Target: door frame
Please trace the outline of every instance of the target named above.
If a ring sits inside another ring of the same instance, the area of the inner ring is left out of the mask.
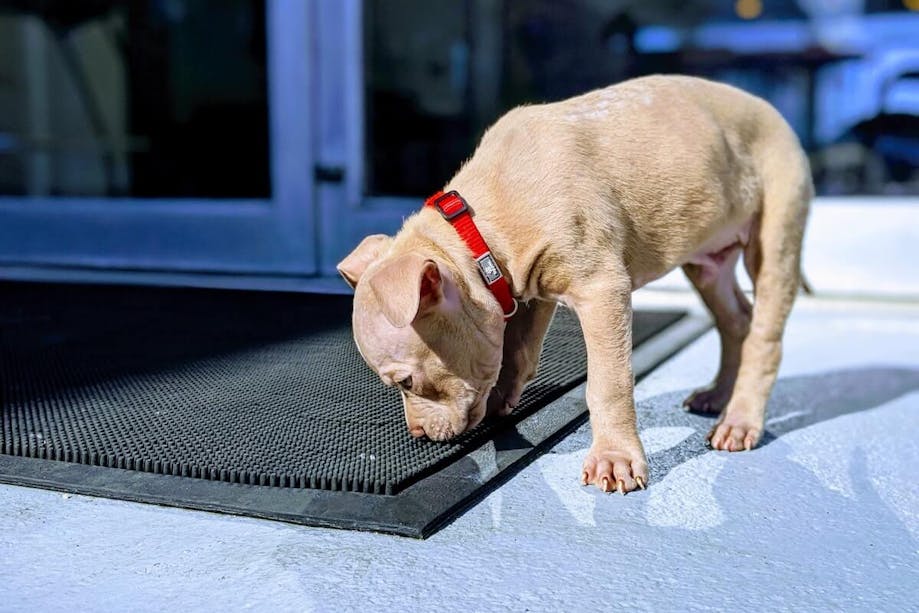
[[[362,0],[341,0],[315,3],[317,31],[315,66],[318,97],[316,110],[317,174],[316,198],[319,223],[319,273],[325,276],[337,276],[335,265],[367,235],[377,233],[395,234],[405,218],[420,207],[421,199],[393,196],[369,196],[365,194],[366,140],[363,9]]]

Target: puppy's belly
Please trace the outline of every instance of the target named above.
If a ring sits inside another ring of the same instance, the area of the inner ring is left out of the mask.
[[[718,276],[725,263],[735,250],[744,248],[749,243],[753,221],[753,217],[738,224],[732,224],[720,230],[699,249],[694,252],[689,256],[684,264],[693,264],[701,267],[701,277],[703,281],[713,279]]]
[[[663,276],[675,268],[688,264],[700,266],[702,270],[701,277],[703,282],[708,279],[717,277],[722,267],[736,249],[742,249],[748,244],[753,224],[753,217],[738,223],[730,224],[718,230],[697,249],[675,265],[665,270],[651,273],[638,274],[633,279],[633,291]]]

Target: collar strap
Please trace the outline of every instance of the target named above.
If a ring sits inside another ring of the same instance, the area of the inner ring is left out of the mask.
[[[439,191],[425,201],[425,207],[434,208],[451,224],[469,249],[487,286],[499,303],[503,311],[505,320],[513,316],[517,310],[517,302],[512,296],[508,282],[498,266],[488,246],[475,224],[466,201],[455,191],[444,193]]]

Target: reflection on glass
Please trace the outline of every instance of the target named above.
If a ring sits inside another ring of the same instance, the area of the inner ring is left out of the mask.
[[[811,155],[818,193],[919,194],[919,3],[896,0],[839,1],[801,0],[714,2],[707,1],[649,0],[639,3],[562,0],[469,0],[434,3],[422,0],[364,0],[367,164],[367,193],[424,196],[440,188],[470,154],[485,128],[507,110],[519,104],[558,100],[645,73],[688,73],[728,82],[768,99],[787,117]]]
[[[265,21],[263,0],[0,0],[0,194],[159,197],[269,197]]]

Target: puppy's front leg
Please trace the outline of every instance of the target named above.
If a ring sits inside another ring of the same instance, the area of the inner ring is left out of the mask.
[[[491,393],[488,405],[489,414],[507,415],[518,405],[524,387],[535,375],[543,341],[556,309],[556,302],[533,300],[528,303],[519,303],[518,311],[508,322],[505,331],[502,366],[498,381]]]
[[[579,318],[585,338],[588,357],[587,401],[594,440],[583,465],[582,484],[595,484],[606,493],[615,489],[623,494],[639,487],[643,489],[648,481],[648,467],[643,448],[637,433],[633,393],[634,384],[631,363],[631,333],[632,321],[630,280],[621,278],[602,282],[595,281],[581,291],[572,304]]]

